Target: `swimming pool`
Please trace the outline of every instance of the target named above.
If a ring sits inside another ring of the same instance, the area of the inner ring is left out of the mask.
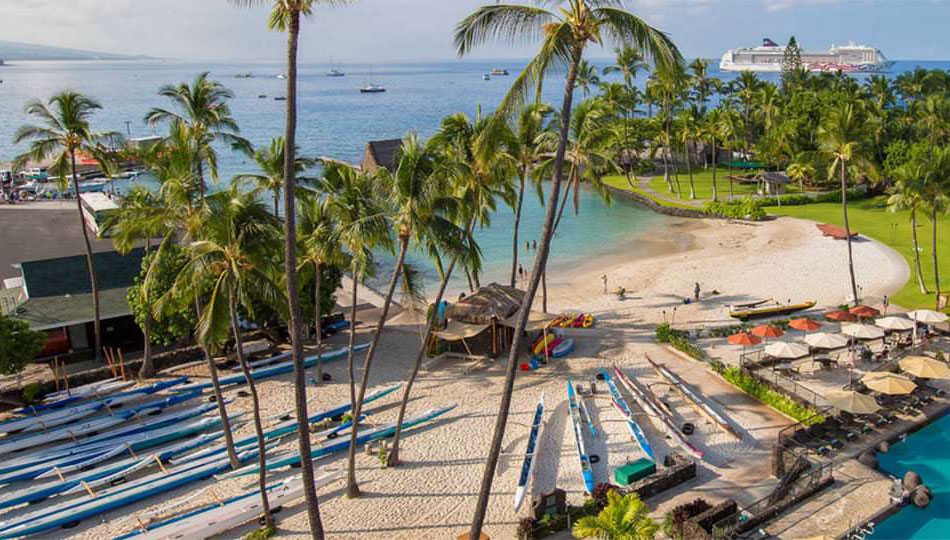
[[[881,469],[897,477],[902,477],[909,469],[917,472],[934,494],[931,504],[924,510],[909,505],[881,523],[870,537],[875,540],[907,539],[911,540],[934,539],[950,539],[950,415],[947,415],[908,437],[906,441],[893,445],[887,454],[878,454]]]

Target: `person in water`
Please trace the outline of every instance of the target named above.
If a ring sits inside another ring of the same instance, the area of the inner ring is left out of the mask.
[[[532,243],[532,248],[533,250],[537,250],[537,244],[536,240],[533,240]]]

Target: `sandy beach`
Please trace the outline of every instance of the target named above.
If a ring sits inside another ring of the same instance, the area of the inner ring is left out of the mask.
[[[518,374],[508,427],[484,530],[492,538],[513,538],[520,518],[530,513],[527,503],[515,514],[513,496],[534,408],[540,393],[545,395],[547,410],[534,477],[529,487],[532,495],[560,486],[576,504],[583,500],[582,484],[566,402],[566,378],[587,385],[600,369],[615,364],[646,386],[661,381],[643,355],[668,366],[725,412],[744,436],[739,440],[709,423],[664,385],[653,390],[674,409],[677,423],[692,422],[698,429],[689,439],[705,453],[696,479],[647,501],[657,517],[676,504],[699,497],[715,502],[730,497],[748,503],[767,493],[776,480],[769,476],[769,449],[779,429],[792,422],[735,390],[701,365],[653,343],[653,326],[674,316],[678,328],[727,322],[727,304],[761,298],[813,300],[824,306],[840,304],[848,295],[845,244],[821,237],[811,222],[783,218],[755,224],[711,220],[676,223],[670,233],[643,240],[667,247],[652,257],[625,261],[621,252],[548,277],[549,310],[594,312],[598,324],[588,331],[577,331],[577,348],[571,356],[532,372]],[[392,539],[455,538],[468,529],[500,398],[506,356],[486,365],[473,368],[461,362],[442,361],[419,375],[408,410],[409,414],[433,407],[458,403],[452,412],[404,437],[401,467],[384,469],[375,455],[358,452],[358,476],[363,497],[347,501],[341,481],[320,490],[322,518],[328,538]],[[611,481],[614,468],[643,455],[631,439],[602,382],[598,381],[598,393],[586,401],[599,432],[588,448],[602,459],[593,469],[597,482]],[[136,528],[136,515],[182,500],[204,487],[214,486],[190,505],[234,494],[253,483],[250,477],[221,483],[204,482],[84,522],[68,533],[87,539],[106,538]],[[854,243],[858,279],[864,295],[881,297],[900,288],[909,276],[904,260],[876,241],[862,240]],[[403,316],[384,333],[371,378],[371,386],[406,380],[420,340],[421,329]],[[334,381],[321,387],[308,386],[312,412],[347,402],[346,361],[341,359],[325,366]],[[291,409],[293,395],[288,374],[259,383],[264,417]],[[278,513],[280,538],[308,537],[302,500]],[[377,425],[394,421],[401,391],[368,406],[368,424]],[[670,443],[631,402],[653,445],[658,464],[671,450]],[[317,462],[328,471],[346,468],[345,453]],[[611,290],[620,285],[629,291],[625,300],[604,292],[603,274]],[[682,304],[698,281],[703,291],[700,303]],[[238,397],[231,410],[250,410],[250,398]],[[346,336],[336,335],[326,345],[328,349],[344,345]],[[368,341],[371,333],[362,323],[356,342]],[[222,537],[235,538],[253,529],[249,524]],[[295,469],[270,475],[276,480],[297,473]],[[371,320],[373,310],[361,311],[360,322]],[[3,520],[29,510],[15,508]],[[288,439],[281,448],[293,449],[297,443]],[[244,425],[241,434],[252,434],[251,425]],[[64,530],[46,536],[63,537]]]

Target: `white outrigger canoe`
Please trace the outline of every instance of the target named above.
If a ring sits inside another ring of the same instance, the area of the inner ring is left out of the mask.
[[[675,388],[702,414],[725,431],[738,439],[743,439],[742,434],[737,430],[721,415],[699,396],[683,381],[675,374],[663,365],[655,363],[649,357],[645,357],[651,366]]]
[[[520,509],[525,496],[528,484],[531,478],[539,447],[540,434],[543,423],[544,403],[544,396],[543,392],[536,407],[528,440],[524,458],[515,495],[514,506],[516,512]]]
[[[576,448],[578,453],[585,490],[588,495],[592,495],[595,488],[594,480],[590,457],[587,453],[583,437],[582,421],[580,417],[580,412],[572,382],[569,378],[567,381],[567,389],[570,415],[572,422]]]
[[[650,396],[625,375],[615,364],[612,369],[622,384],[634,398],[638,405],[650,415],[655,421],[656,427],[663,431],[677,443],[683,450],[697,458],[702,459],[704,452],[694,446],[676,426],[669,414],[654,404]]]
[[[243,525],[260,517],[262,513],[261,495],[257,489],[219,503],[215,503],[157,523],[116,538],[115,540],[203,540],[229,531]],[[268,487],[267,496],[270,508],[274,509],[287,504],[302,497],[304,485],[302,478],[298,475]],[[324,472],[317,470],[315,476],[314,485],[317,490],[345,477],[342,471]]]
[[[655,460],[652,448],[645,434],[640,426],[635,420],[632,413],[606,369],[602,370],[615,406],[625,418],[627,425],[632,437],[650,460]]]

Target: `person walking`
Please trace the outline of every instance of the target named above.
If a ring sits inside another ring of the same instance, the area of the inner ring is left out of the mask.
[[[608,279],[605,273],[602,277],[603,282],[604,286],[604,294],[607,294],[608,292]]]
[[[701,290],[700,288],[700,284],[696,281],[694,288],[694,300],[698,302],[699,300]]]

